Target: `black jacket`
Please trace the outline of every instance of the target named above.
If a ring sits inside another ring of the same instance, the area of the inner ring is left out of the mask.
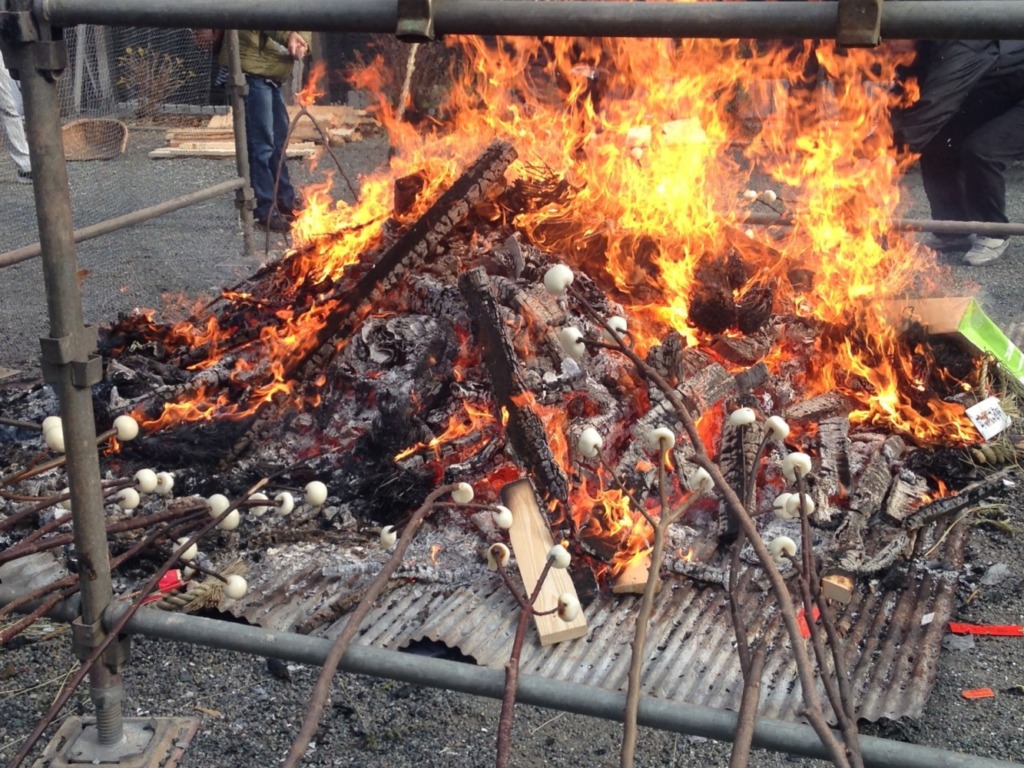
[[[892,115],[896,144],[915,152],[921,151],[949,120],[959,113],[970,96],[983,91],[991,91],[993,96],[1010,104],[1024,100],[1024,41],[1010,40],[926,41],[919,43],[918,61],[911,73],[919,75],[920,99],[910,107]]]

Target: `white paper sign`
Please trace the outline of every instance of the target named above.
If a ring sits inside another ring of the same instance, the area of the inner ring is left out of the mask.
[[[989,440],[1007,428],[1011,425],[1011,419],[1002,408],[999,399],[995,397],[990,397],[966,409],[966,414],[982,435],[985,440]]]

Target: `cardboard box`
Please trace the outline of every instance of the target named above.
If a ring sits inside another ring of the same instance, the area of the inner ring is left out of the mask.
[[[896,317],[908,314],[926,327],[932,335],[956,335],[977,352],[991,355],[1004,365],[1019,380],[1024,381],[1024,353],[1010,341],[1002,331],[983,311],[972,297],[941,298],[907,300],[896,305]]]

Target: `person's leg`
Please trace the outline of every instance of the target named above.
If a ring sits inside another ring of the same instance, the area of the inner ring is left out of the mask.
[[[966,211],[968,218],[979,221],[1008,222],[1005,207],[1006,202],[1005,171],[1014,160],[1024,155],[1024,102],[1014,105],[978,128],[965,138],[961,147],[962,173],[966,195]]]
[[[280,177],[276,180],[277,186],[276,198],[278,205],[278,210],[285,215],[290,215],[295,205],[295,191],[290,179],[287,162],[280,162],[286,151],[286,144],[289,127],[289,115],[279,88],[274,90],[273,99],[273,114],[274,148],[272,159],[274,175],[280,167]]]
[[[967,220],[964,198],[964,192],[961,175],[961,156],[954,148],[951,138],[947,132],[942,131],[921,151],[920,164],[923,185],[930,207],[932,218],[936,220]]]
[[[1024,104],[1016,103],[993,117],[964,138],[961,149],[967,215],[972,220],[988,222],[1007,222],[1005,171],[1014,160],[1024,154]],[[971,266],[981,266],[995,261],[1001,257],[1008,247],[1010,238],[976,235],[972,247],[964,256],[964,261]]]
[[[245,100],[245,117],[251,181],[256,204],[253,213],[255,219],[262,223],[266,222],[273,202],[274,156],[274,138],[273,99],[275,92],[273,85],[263,78],[246,75],[248,90]]]
[[[0,61],[0,122],[2,122],[11,156],[21,176],[29,175],[31,171],[29,152],[25,134],[21,106],[20,93],[16,82]]]

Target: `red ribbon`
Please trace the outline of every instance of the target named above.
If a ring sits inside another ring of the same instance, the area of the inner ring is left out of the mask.
[[[810,636],[810,630],[805,617],[804,609],[801,608],[797,617],[800,630],[803,637],[808,639]],[[817,606],[814,606],[812,613],[813,619],[816,623],[820,616],[820,612]]]
[[[169,592],[179,589],[185,586],[181,576],[181,571],[177,569],[171,569],[164,574],[159,581],[157,587],[157,591],[149,595],[143,600],[143,605],[160,599]]]
[[[1024,637],[1024,628],[1020,625],[981,625],[965,623],[950,622],[949,627],[951,632],[955,634],[965,634],[983,636],[991,636]]]

